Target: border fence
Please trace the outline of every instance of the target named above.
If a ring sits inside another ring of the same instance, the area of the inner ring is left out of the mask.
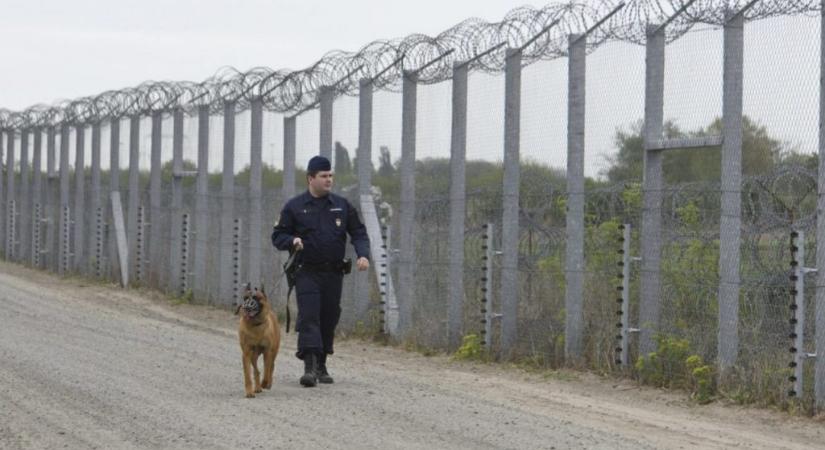
[[[706,371],[744,396],[825,408],[825,244],[825,195],[825,137],[821,130],[824,6],[816,0],[607,0],[515,8],[499,23],[470,18],[434,37],[419,35],[371,42],[356,52],[333,51],[304,70],[226,69],[202,82],[156,82],[16,112],[0,109],[0,209],[0,251],[5,259],[47,270],[154,288],[205,303],[228,305],[236,303],[241,282],[279,287],[273,298],[283,304],[287,290],[278,282],[282,258],[271,247],[268,235],[284,201],[305,188],[303,167],[314,153],[331,158],[336,174],[336,191],[356,205],[370,231],[373,263],[370,272],[351,275],[345,281],[343,330],[379,332],[424,346],[455,350],[470,333],[492,354],[505,359],[526,357],[539,364],[630,371],[665,384],[702,384]]]

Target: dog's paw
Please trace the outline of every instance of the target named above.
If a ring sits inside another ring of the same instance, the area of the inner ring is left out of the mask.
[[[255,398],[255,394],[250,392],[247,392],[246,394],[246,398]]]
[[[262,384],[262,388],[267,390],[271,389],[272,385],[271,379],[270,381],[264,381]]]

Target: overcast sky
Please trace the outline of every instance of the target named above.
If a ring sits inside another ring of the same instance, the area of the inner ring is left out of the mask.
[[[258,66],[299,69],[308,66],[329,51],[336,49],[353,51],[376,39],[401,37],[414,33],[434,35],[472,16],[499,22],[508,11],[526,3],[506,0],[421,0],[401,2],[381,0],[324,1],[320,0],[25,0],[3,0],[0,9],[0,38],[4,44],[0,75],[0,107],[18,111],[37,103],[50,104],[59,99],[74,98],[135,85],[147,80],[182,80],[201,81],[227,65],[243,70]],[[532,2],[541,7],[546,2]]]
[[[244,71],[257,65],[278,69],[302,69],[334,49],[354,51],[375,40],[398,38],[418,32],[433,36],[472,16],[495,23],[523,2],[476,0],[393,2],[370,0],[327,1],[117,0],[72,0],[68,1],[2,0],[0,7],[0,36],[5,44],[0,71],[0,106],[17,111],[36,104],[97,94],[107,90],[135,86],[147,80],[204,80],[225,65]],[[807,153],[816,151],[819,114],[819,18],[797,17],[774,18],[745,25],[744,112],[789,147]],[[637,45],[613,42],[600,47],[587,58],[586,174],[597,177],[615,153],[614,137],[617,129],[627,130],[644,115],[644,48]],[[721,114],[722,86],[722,30],[699,26],[666,48],[665,118],[688,130],[705,127]],[[567,60],[562,58],[525,67],[522,78],[521,156],[562,169],[566,166]],[[503,156],[503,76],[470,75],[467,159],[501,160]],[[417,158],[449,157],[451,82],[418,87]],[[373,160],[381,146],[390,147],[394,160],[400,156],[401,95],[383,92],[375,95],[373,134]],[[334,103],[333,137],[353,152],[357,144],[357,99],[343,96]],[[318,112],[313,109],[298,119],[298,161],[304,161],[318,152]],[[279,116],[266,115],[264,126],[264,162],[281,165],[282,125]],[[221,166],[221,121],[215,116],[210,138],[211,169]],[[248,165],[249,133],[236,133],[236,169]],[[141,165],[148,167],[148,123],[141,126]],[[188,129],[186,158],[194,159],[194,129]],[[249,130],[248,113],[240,113],[236,129]],[[121,127],[121,152],[127,149],[128,127]],[[551,1],[532,2],[538,8]]]

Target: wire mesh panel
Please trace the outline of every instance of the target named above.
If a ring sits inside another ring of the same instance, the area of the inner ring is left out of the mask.
[[[131,137],[131,132],[130,119],[125,118],[117,119],[117,132],[113,137],[110,133],[110,145],[116,145],[115,152],[111,152],[110,158],[116,155],[116,159],[110,160],[109,170],[117,171],[113,179],[110,172],[110,189],[112,192],[116,191],[120,194],[121,202],[121,212],[125,222],[127,217],[128,205],[128,180],[130,155],[129,148]],[[112,270],[112,276],[119,279],[121,272],[115,229],[114,211],[106,217],[112,232],[109,241],[110,255],[110,259],[113,265]],[[112,206],[111,198],[107,196],[107,203]],[[116,143],[111,141],[111,139],[116,139]],[[128,262],[130,259],[123,259]]]
[[[414,256],[415,285],[414,296],[416,300],[412,312],[412,320],[416,325],[410,337],[420,344],[433,347],[442,347],[446,345],[448,292],[447,287],[448,262],[449,179],[450,119],[451,82],[444,82],[436,84],[420,84],[417,89],[417,99],[415,165],[415,182],[416,194],[415,205]]]
[[[283,180],[283,115],[264,109],[262,120],[262,235],[259,241],[262,248],[262,260],[261,275],[264,285],[269,288],[267,292],[271,299],[277,304],[285,304],[285,299],[274,288],[277,284],[284,285],[281,264],[281,253],[272,246],[270,236],[281,209],[287,200],[282,194]]]
[[[252,175],[252,119],[251,108],[236,112],[235,119],[234,190],[234,209],[233,214],[234,218],[243,218],[240,223],[241,228],[240,239],[240,259],[232,264],[237,267],[238,274],[235,278],[241,280],[244,285],[248,282],[255,286],[259,286],[260,279],[250,279],[251,270],[249,256],[253,246],[251,232],[253,209],[260,215],[260,206],[254,203],[260,203],[260,198],[253,198],[253,191],[251,187]],[[256,250],[261,251],[256,238]],[[260,236],[260,229],[255,236]]]
[[[221,174],[223,166],[223,115],[209,114],[209,151],[209,169],[207,199],[208,217],[213,218],[220,217],[221,205]],[[206,230],[198,229],[196,239],[203,239],[206,243],[206,252],[204,256],[206,261],[206,278],[203,285],[205,295],[209,302],[220,304],[228,299],[221,299],[219,286],[220,274],[220,246],[216,244],[220,241],[221,231],[219,222],[215,220],[209,220]]]
[[[567,59],[559,59],[552,61],[541,61],[522,68],[521,79],[521,149],[519,199],[519,215],[517,341],[514,355],[529,358],[537,364],[560,362],[564,354],[565,304],[565,206],[567,188],[564,175],[567,161]]]
[[[465,300],[463,309],[465,328],[464,333],[477,335],[496,353],[499,347],[500,315],[501,306],[499,301],[500,283],[502,202],[501,198],[504,121],[504,78],[502,74],[492,75],[471,71],[468,76],[467,99],[467,137],[465,177],[466,181],[466,201],[464,279]],[[491,225],[493,239],[490,265],[492,269],[482,276],[486,264],[485,233],[487,224]],[[490,319],[490,335],[486,335],[485,313],[481,310],[488,310],[494,315]],[[485,291],[485,283],[488,276],[491,280],[490,288]]]
[[[644,47],[622,42],[610,42],[601,46],[587,56],[585,150],[585,175],[593,181],[586,188],[585,229],[585,258],[586,264],[585,287],[585,353],[594,367],[612,367],[622,356],[617,353],[618,336],[624,331],[615,327],[621,320],[622,305],[617,303],[622,296],[617,289],[622,283],[618,275],[624,271],[618,263],[622,260],[622,225],[631,225],[630,255],[639,256],[638,240],[641,220],[642,149],[638,138],[644,113]],[[638,326],[638,282],[639,268],[636,260],[628,259],[629,292],[626,297],[630,303],[627,309],[629,328]],[[616,76],[624,80],[622,91],[617,91],[613,83]],[[635,353],[625,359],[633,362]],[[630,335],[630,341],[635,343],[635,335]],[[631,137],[634,130],[637,135],[635,140]]]
[[[333,101],[332,130],[332,161],[334,173],[334,180],[333,191],[345,197],[359,212],[359,216],[363,218],[363,214],[360,214],[360,203],[358,193],[357,165],[358,129],[359,114],[358,107],[358,98],[350,95],[340,95]],[[339,329],[343,332],[352,331],[363,328],[366,324],[366,311],[359,311],[359,304],[368,303],[371,289],[370,280],[367,275],[354,270],[351,274],[344,276],[341,301],[342,312]],[[358,258],[351,245],[347,237],[346,256],[354,261]],[[367,297],[365,301],[360,297]]]
[[[401,154],[401,123],[402,99],[397,86],[393,86],[393,90],[389,91],[378,90],[374,93],[373,102],[372,141],[372,161],[375,171],[373,178],[374,195],[379,221],[386,228],[385,233],[389,268],[388,275],[395,283],[399,282],[397,267],[399,243],[398,244],[399,228],[398,216],[400,205],[399,161]],[[368,313],[374,317],[380,315],[381,305],[373,304]]]
[[[719,179],[721,172],[720,148],[675,150],[664,153],[663,170],[665,187],[662,206],[663,233],[661,263],[661,314],[656,336],[657,348],[662,348],[675,339],[685,339],[691,351],[710,362],[716,359],[719,282],[718,267],[720,214]],[[720,134],[722,90],[722,31],[718,28],[698,27],[666,46],[663,139],[676,138],[688,135],[716,135]],[[689,169],[690,163],[702,166]]]
[[[306,180],[304,176],[309,159],[316,155],[320,154],[319,144],[320,124],[320,113],[316,108],[305,112],[296,117],[296,166],[300,171],[300,175],[296,176],[296,192],[300,192],[306,189]]]
[[[348,177],[356,174],[355,168],[356,160],[356,149],[358,145],[358,122],[359,118],[358,107],[358,97],[351,95],[338,95],[333,104],[332,137],[333,146],[332,153],[332,161],[335,172],[336,182],[339,188],[355,184],[355,179]]]
[[[743,253],[742,270],[743,292],[739,322],[741,340],[740,363],[745,384],[752,385],[757,396],[779,402],[792,385],[788,380],[792,371],[788,364],[793,357],[789,351],[793,327],[790,323],[793,285],[790,281],[790,234],[793,230],[804,231],[807,261],[800,261],[801,266],[814,268],[817,182],[818,116],[820,19],[800,15],[789,17],[777,17],[746,23],[744,44],[743,169],[745,175],[745,189],[743,193]],[[798,352],[812,351],[814,334],[813,289],[807,289],[805,293],[805,346]],[[813,389],[797,393],[807,405],[813,404]],[[776,35],[788,36],[788,40],[776,41]],[[804,280],[813,285],[813,274]],[[812,369],[813,364],[804,364],[806,370]]]

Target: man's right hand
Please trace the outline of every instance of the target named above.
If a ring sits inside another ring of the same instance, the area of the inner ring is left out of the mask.
[[[296,251],[300,251],[303,249],[303,245],[302,240],[300,237],[295,237],[293,240],[292,245],[294,250]]]

